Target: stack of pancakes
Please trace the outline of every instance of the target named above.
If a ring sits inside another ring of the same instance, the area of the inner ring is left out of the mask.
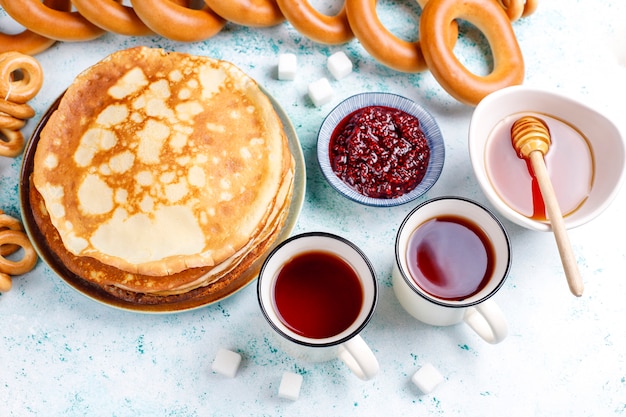
[[[277,239],[288,213],[293,190],[294,162],[282,124],[270,101],[253,80],[232,64],[214,59],[142,47],[118,51],[80,74],[68,89],[41,132],[35,155],[30,197],[33,214],[48,246],[71,272],[117,298],[140,304],[156,304],[182,300],[222,289],[230,284],[265,253]]]

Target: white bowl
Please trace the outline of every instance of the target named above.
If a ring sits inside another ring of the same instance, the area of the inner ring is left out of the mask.
[[[614,199],[623,181],[626,156],[624,140],[617,126],[605,116],[592,108],[576,100],[558,93],[521,86],[515,86],[502,89],[487,96],[476,106],[470,122],[468,144],[471,163],[479,185],[487,198],[504,217],[513,222],[526,228],[539,231],[551,231],[549,222],[532,219],[528,216],[521,214],[508,205],[498,193],[488,175],[486,160],[486,148],[491,132],[498,123],[509,116],[522,112],[540,113],[560,120],[576,128],[588,141],[595,171],[588,197],[578,208],[564,217],[565,227],[569,229],[585,224],[596,217],[607,208]]]

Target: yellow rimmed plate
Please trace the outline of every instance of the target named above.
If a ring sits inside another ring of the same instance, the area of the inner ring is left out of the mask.
[[[187,311],[203,307],[220,301],[235,294],[256,279],[262,264],[268,253],[278,244],[289,237],[295,226],[304,201],[306,182],[305,162],[300,143],[293,125],[285,112],[277,101],[262,88],[261,89],[268,97],[281,120],[288,139],[290,149],[295,161],[294,189],[288,215],[276,241],[269,249],[236,279],[227,286],[213,293],[199,295],[190,299],[150,305],[133,303],[116,297],[86,281],[69,270],[49,247],[34,218],[30,201],[30,178],[33,171],[34,157],[41,131],[45,126],[51,115],[58,107],[63,95],[58,98],[45,113],[35,129],[24,151],[22,166],[20,174],[20,200],[23,222],[27,233],[35,249],[40,257],[62,280],[76,291],[93,300],[112,307],[135,312],[150,313],[173,313]]]

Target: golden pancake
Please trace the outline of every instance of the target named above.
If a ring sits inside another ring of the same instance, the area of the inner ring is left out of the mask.
[[[256,274],[260,265],[257,261],[273,244],[280,233],[288,212],[286,207],[278,221],[275,230],[264,241],[260,242],[230,269],[222,274],[209,278],[213,267],[193,268],[165,277],[144,276],[128,273],[102,263],[93,258],[75,256],[67,251],[62,244],[59,234],[51,223],[40,194],[31,185],[29,198],[32,214],[41,235],[45,240],[47,247],[53,248],[55,254],[69,271],[84,279],[87,285],[91,285],[116,298],[125,302],[141,305],[149,305],[180,304],[195,298],[208,298],[219,299],[222,294],[228,294],[231,288],[241,286],[241,280],[248,279],[244,272],[256,263]],[[165,289],[154,293],[150,291],[163,285],[173,287],[182,282],[194,281],[198,278],[204,279],[200,285],[178,290]],[[134,281],[136,285],[129,289],[127,284]],[[141,288],[142,283],[146,286]]]
[[[211,267],[190,268],[177,273],[162,277],[131,273],[102,263],[95,258],[76,256],[69,252],[64,246],[58,232],[52,224],[41,195],[35,188],[31,186],[29,198],[33,217],[46,243],[69,271],[99,287],[119,290],[129,292],[125,297],[126,301],[136,296],[130,293],[141,293],[145,301],[145,295],[164,296],[183,294],[201,287],[205,287],[219,280],[232,280],[236,278],[233,274],[246,268],[258,258],[275,240],[282,228],[289,210],[290,199],[293,191],[293,182],[291,178],[287,178],[284,186],[285,198],[280,198],[284,205],[276,210],[271,223],[267,223],[262,233],[252,242],[236,254],[218,265]]]
[[[83,277],[100,285],[114,285],[124,290],[162,294],[184,292],[207,284],[225,275],[214,271],[232,271],[281,227],[292,191],[294,164],[281,123],[269,100],[254,81],[230,63],[209,58],[140,47],[115,53],[80,74],[69,88],[41,133],[34,160],[33,183],[65,250],[75,258]],[[100,264],[119,272],[105,272]]]

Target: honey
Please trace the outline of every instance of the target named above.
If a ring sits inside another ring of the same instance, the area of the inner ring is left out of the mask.
[[[572,125],[549,115],[528,112],[511,115],[500,121],[493,129],[487,141],[485,160],[487,174],[496,192],[505,203],[520,214],[535,220],[546,221],[546,212],[537,181],[527,160],[520,158],[515,151],[511,142],[511,127],[515,121],[524,116],[529,115],[543,119],[549,127],[552,142],[544,158],[546,165],[562,214],[566,216],[576,211],[589,196],[594,177],[594,167],[592,150],[586,137]]]

